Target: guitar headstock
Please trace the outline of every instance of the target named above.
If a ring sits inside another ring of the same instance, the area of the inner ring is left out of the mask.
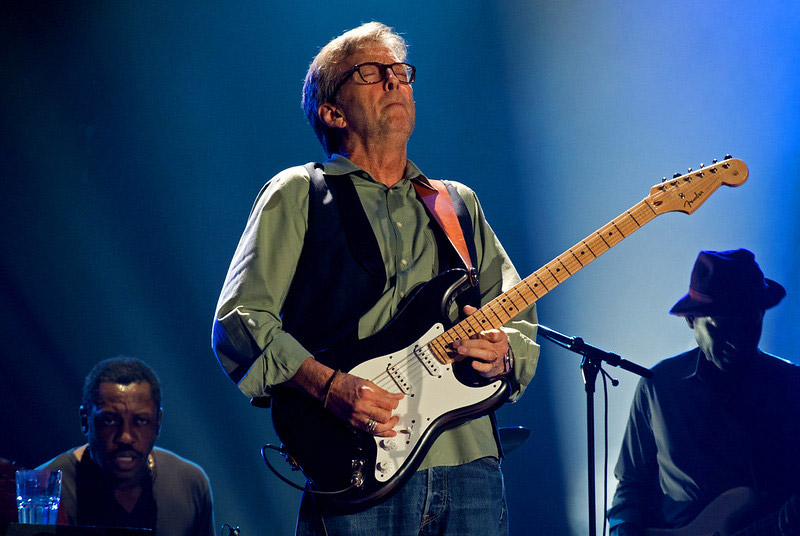
[[[711,165],[705,166],[701,165],[700,169],[681,175],[676,174],[672,179],[667,179],[651,188],[650,194],[645,200],[657,214],[673,211],[678,211],[691,214],[715,191],[722,185],[736,187],[744,183],[748,176],[748,169],[744,162],[727,155],[723,161],[719,162],[715,160]]]

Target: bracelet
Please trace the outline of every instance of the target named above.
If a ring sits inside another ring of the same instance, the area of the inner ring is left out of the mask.
[[[513,350],[510,345],[504,357],[504,370],[503,374],[508,374],[513,371],[514,365],[514,355]]]
[[[323,408],[326,408],[332,384],[335,378],[340,372],[337,368],[329,378],[323,390]]]

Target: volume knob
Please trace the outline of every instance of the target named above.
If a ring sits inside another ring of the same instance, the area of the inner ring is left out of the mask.
[[[389,460],[385,461],[377,462],[376,468],[381,474],[385,474],[394,471],[394,463]]]

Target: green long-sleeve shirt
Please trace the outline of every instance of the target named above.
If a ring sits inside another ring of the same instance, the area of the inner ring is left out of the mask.
[[[223,326],[230,341],[226,349],[216,346],[217,357],[227,372],[231,373],[236,364],[248,361],[253,355],[224,355],[233,348],[251,349],[250,336],[263,351],[238,383],[239,389],[249,397],[268,396],[271,388],[290,379],[310,353],[290,334],[283,330],[280,313],[298,263],[307,226],[309,177],[305,167],[297,166],[283,171],[270,180],[257,199],[231,263],[217,307],[216,318]],[[428,225],[429,218],[423,204],[417,198],[411,179],[428,180],[410,160],[403,179],[390,188],[376,181],[363,170],[344,157],[336,155],[324,164],[325,173],[331,175],[350,175],[377,240],[386,270],[386,285],[377,303],[359,319],[358,334],[361,339],[378,331],[395,315],[402,300],[414,287],[429,280],[438,273],[436,240]],[[473,225],[482,305],[519,282],[519,276],[485,218],[474,192],[460,183],[452,182],[467,206]],[[462,464],[486,456],[498,456],[489,418],[482,417],[445,432],[435,442],[420,468]],[[535,374],[539,348],[535,341],[536,308],[532,306],[504,327],[516,359],[514,375],[520,388],[511,395],[515,401]]]

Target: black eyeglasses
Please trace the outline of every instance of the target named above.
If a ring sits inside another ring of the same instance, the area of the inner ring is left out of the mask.
[[[389,68],[401,84],[413,84],[415,77],[415,67],[409,64],[400,62],[389,64],[384,64],[377,62],[365,62],[355,66],[344,74],[341,79],[332,92],[332,96],[336,95],[341,87],[354,73],[358,73],[361,83],[366,84],[373,84],[381,82],[386,78]]]

